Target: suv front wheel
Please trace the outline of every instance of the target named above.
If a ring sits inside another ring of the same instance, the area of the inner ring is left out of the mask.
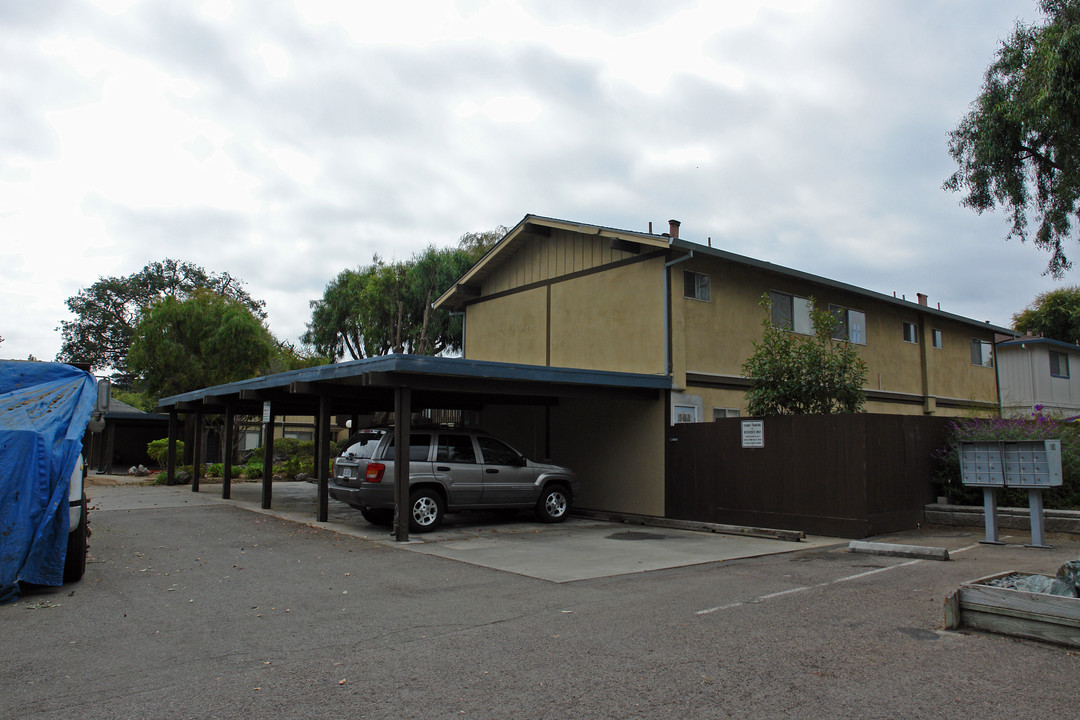
[[[570,509],[570,498],[567,489],[561,485],[553,485],[545,488],[537,502],[536,511],[539,521],[547,523],[555,523],[564,521]]]
[[[437,491],[425,488],[411,492],[410,501],[409,528],[411,532],[422,533],[433,531],[441,524],[444,511],[444,505],[442,497]]]

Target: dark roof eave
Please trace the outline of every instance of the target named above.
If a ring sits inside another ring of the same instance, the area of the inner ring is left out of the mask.
[[[268,390],[285,388],[294,383],[329,383],[356,379],[369,374],[396,373],[404,375],[425,375],[469,379],[486,379],[550,385],[657,390],[671,389],[671,379],[667,376],[527,365],[416,355],[389,355],[290,371],[221,385],[161,398],[157,407],[164,409],[188,402],[202,402],[239,394],[243,390]]]

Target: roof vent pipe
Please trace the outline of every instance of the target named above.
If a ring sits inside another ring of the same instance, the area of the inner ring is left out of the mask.
[[[679,239],[679,228],[681,224],[680,221],[673,219],[669,220],[669,234],[671,238],[675,239]]]

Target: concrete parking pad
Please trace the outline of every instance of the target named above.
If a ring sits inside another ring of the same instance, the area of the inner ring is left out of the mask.
[[[397,543],[386,528],[371,526],[356,510],[331,499],[328,523],[315,522],[317,495],[315,484],[304,482],[274,482],[271,510],[261,509],[261,483],[234,483],[229,501],[221,499],[221,485],[202,483],[197,494],[188,486],[150,486],[119,480],[112,486],[97,484],[91,475],[91,507],[103,510],[163,509],[222,503],[416,552],[554,582],[564,582],[612,576],[845,544],[840,539],[810,536],[798,542],[623,524],[572,517],[562,524],[536,523],[531,513],[522,511],[516,519],[506,521],[484,512],[448,515],[442,528],[432,533],[414,535],[409,543]]]

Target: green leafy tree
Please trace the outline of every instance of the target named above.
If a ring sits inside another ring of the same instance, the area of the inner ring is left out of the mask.
[[[278,352],[278,344],[259,319],[245,303],[202,288],[185,299],[167,296],[152,303],[136,328],[129,356],[131,370],[136,374],[140,387],[152,397],[167,396],[257,376],[266,370]]]
[[[866,399],[864,389],[867,366],[850,342],[834,340],[831,336],[836,321],[832,315],[815,307],[811,311],[813,335],[798,334],[773,322],[770,299],[767,294],[762,299],[761,304],[765,311],[761,338],[753,344],[755,352],[743,363],[743,373],[751,382],[751,389],[747,392],[748,412],[751,416],[770,416],[774,415],[851,413],[863,411]]]
[[[961,203],[979,213],[1000,206],[1011,214],[1010,237],[1028,238],[1029,214],[1037,217],[1038,227],[1034,235],[1035,246],[1051,253],[1047,271],[1059,278],[1070,265],[1062,245],[1072,233],[1080,198],[1080,0],[1041,0],[1040,6],[1047,18],[1042,26],[1018,23],[1011,38],[1005,42],[985,74],[982,91],[950,136],[949,152],[960,167],[944,184],[945,189],[967,193]]]
[[[458,247],[467,253],[473,264],[482,257],[501,239],[509,232],[510,228],[499,224],[494,230],[466,233],[458,239]]]
[[[166,259],[148,264],[140,271],[129,276],[102,278],[66,301],[68,309],[75,315],[75,319],[61,322],[62,347],[56,359],[65,362],[86,362],[96,370],[114,369],[114,383],[122,387],[130,384],[133,378],[127,359],[136,328],[150,304],[161,298],[185,299],[203,288],[240,302],[257,318],[265,319],[264,302],[252,299],[243,287],[243,282],[227,273],[207,273],[203,268],[188,262]]]
[[[371,264],[352,270],[344,270],[328,284],[322,298],[311,302],[312,317],[301,340],[315,348],[316,353],[336,360],[347,355],[351,360],[394,353],[436,354],[461,347],[461,321],[446,311],[431,309],[432,302],[472,265],[472,257],[462,249],[437,249],[432,246],[407,261],[388,263],[375,255]]]
[[[1013,329],[1022,332],[1028,332],[1057,340],[1076,344],[1080,344],[1080,286],[1072,286],[1048,291],[1038,295],[1030,306],[1013,316]]]

